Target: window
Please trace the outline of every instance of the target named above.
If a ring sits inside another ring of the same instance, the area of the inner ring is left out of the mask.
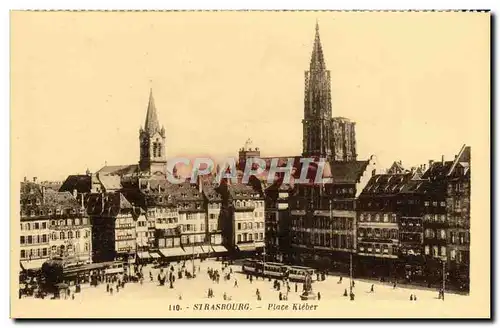
[[[383,217],[383,222],[388,222],[389,221],[389,217],[388,214],[384,214]]]
[[[21,258],[26,258],[26,251],[25,250],[21,250],[20,254],[21,252]]]
[[[42,256],[44,256],[44,257],[48,255],[48,251],[47,248],[43,248],[42,251]]]
[[[252,222],[249,222],[248,225],[248,229],[252,229]]]
[[[364,221],[364,215],[362,214],[360,214],[359,219],[360,221]]]
[[[433,257],[438,257],[438,246],[433,246],[432,251],[433,249]]]
[[[442,201],[441,200],[440,205],[441,207],[445,207],[446,206],[446,202]]]
[[[242,240],[241,236],[239,233],[237,236],[237,242],[241,242]]]
[[[370,222],[371,220],[371,214],[368,214],[367,217],[367,221]]]
[[[52,235],[52,240],[57,240],[57,236],[56,232],[53,232]]]
[[[243,223],[243,229],[246,230],[247,228],[247,224],[245,223]]]
[[[255,233],[254,236],[254,240],[258,240],[259,238],[258,237],[258,233]]]
[[[265,239],[264,238],[263,233],[259,233],[260,239],[261,240]]]
[[[46,234],[43,234],[42,237],[42,243],[44,243],[48,242],[48,239]]]
[[[428,207],[430,203],[429,201],[425,201],[424,204],[424,206]]]
[[[380,216],[381,215],[377,214],[375,216],[375,221],[378,222],[380,221]]]
[[[450,252],[450,258],[452,261],[456,260],[456,250],[452,249]]]
[[[74,232],[70,231],[68,233],[68,239],[73,239],[73,233]]]
[[[63,240],[65,239],[65,233],[64,232],[60,232],[60,239]]]
[[[23,244],[25,243],[25,236],[20,236],[20,243]]]
[[[441,229],[440,232],[440,238],[442,239],[446,239],[446,231],[443,229]]]
[[[430,255],[430,248],[427,244],[425,247],[424,253],[425,251],[425,255]]]
[[[241,223],[238,223],[237,228],[239,230],[241,230]]]
[[[35,216],[35,212],[36,211],[32,210],[31,209],[30,214],[32,217]]]
[[[446,256],[446,247],[445,246],[441,246],[441,256]]]
[[[86,242],[84,248],[85,252],[88,252],[89,250],[89,244],[87,243]]]
[[[33,242],[33,237],[31,236],[27,236],[27,244],[32,244]]]
[[[435,207],[437,207],[438,203],[437,205],[437,201],[435,201],[431,204]]]
[[[243,242],[246,242],[247,240],[247,235],[245,232],[243,235]]]

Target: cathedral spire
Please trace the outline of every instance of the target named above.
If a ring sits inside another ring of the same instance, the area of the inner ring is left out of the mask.
[[[150,90],[149,100],[146,118],[145,125],[145,131],[151,134],[155,133],[156,131],[160,132],[160,126],[158,120],[156,109],[153,96],[152,89],[151,87]]]
[[[321,44],[320,36],[319,31],[319,26],[318,21],[316,21],[315,34],[315,39],[311,58],[310,69],[311,71],[316,70],[325,70],[326,66],[324,60],[323,52]]]

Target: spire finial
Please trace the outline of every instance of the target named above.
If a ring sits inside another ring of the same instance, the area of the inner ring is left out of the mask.
[[[319,21],[316,17],[316,24],[315,29],[318,34],[319,32]]]
[[[145,125],[144,130],[151,134],[152,134],[157,131],[160,131],[160,128],[158,120],[152,91],[152,87],[151,86],[150,91],[148,106]]]
[[[326,67],[324,61],[322,48],[320,38],[319,29],[319,25],[318,20],[316,20],[315,33],[315,37],[311,59],[311,63],[310,66],[311,70],[324,70]]]

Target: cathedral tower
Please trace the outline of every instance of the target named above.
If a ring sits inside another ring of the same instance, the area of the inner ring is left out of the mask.
[[[330,72],[326,68],[320,38],[318,22],[316,24],[316,31],[309,71],[305,71],[305,90],[304,107],[303,132],[303,156],[311,156],[330,157],[332,152],[333,138],[331,134],[332,130],[332,114],[331,97]]]
[[[166,168],[167,162],[166,158],[165,143],[166,138],[165,134],[165,130],[163,126],[160,128],[153,96],[151,88],[150,92],[145,124],[144,129],[141,127],[139,134],[140,146],[140,158],[139,165],[141,172],[152,175],[161,174],[166,175]]]

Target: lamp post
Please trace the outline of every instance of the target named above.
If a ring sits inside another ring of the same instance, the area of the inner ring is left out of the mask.
[[[442,299],[444,302],[444,298],[446,283],[446,258],[445,256],[441,258],[442,262]]]

